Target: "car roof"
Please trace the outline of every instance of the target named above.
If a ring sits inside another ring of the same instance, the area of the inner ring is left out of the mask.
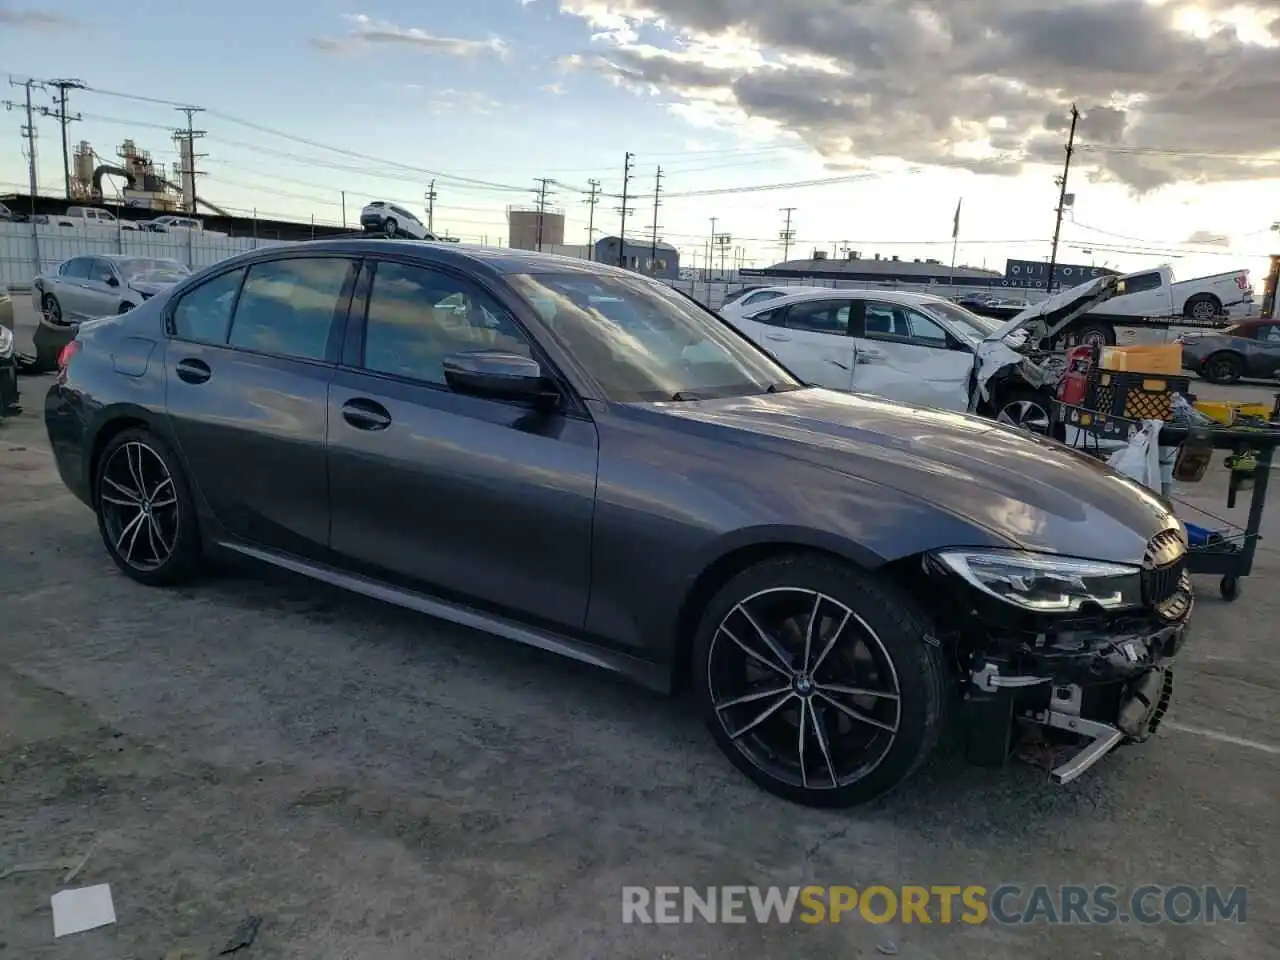
[[[395,239],[357,234],[349,237],[311,240],[302,243],[268,247],[242,255],[248,263],[258,259],[268,259],[297,250],[345,253],[357,256],[375,252],[402,256],[409,255],[424,262],[472,268],[499,275],[552,272],[623,276],[635,278],[641,275],[601,262],[524,250],[411,239]]]
[[[814,288],[800,289],[797,293],[781,298],[794,302],[801,302],[805,300],[845,297],[860,299],[870,299],[903,305],[949,303],[945,298],[936,295],[909,291],[888,290],[859,288]]]

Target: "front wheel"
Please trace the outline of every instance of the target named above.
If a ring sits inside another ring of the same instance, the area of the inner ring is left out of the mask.
[[[201,553],[194,502],[175,455],[161,439],[145,429],[127,429],[111,439],[99,459],[94,486],[94,505],[102,538],[113,561],[130,578],[148,585],[168,585],[188,578],[197,568]]]
[[[1047,397],[1034,391],[1011,391],[999,399],[996,421],[1042,436],[1051,436],[1053,432],[1052,406]]]
[[[57,298],[52,294],[46,294],[43,300],[43,313],[46,320],[52,324],[63,324],[63,319],[62,312],[60,304]]]
[[[816,556],[796,555],[765,561],[737,575],[718,592],[704,612],[692,650],[695,687],[706,722],[718,745],[734,765],[769,793],[812,807],[847,807],[877,798],[907,779],[932,752],[944,727],[949,705],[944,656],[924,612],[895,586],[838,561]]]

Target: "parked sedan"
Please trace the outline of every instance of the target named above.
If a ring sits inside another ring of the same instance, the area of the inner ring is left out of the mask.
[[[1260,378],[1280,378],[1280,321],[1263,319],[1238,323],[1213,333],[1187,333],[1180,336],[1177,341],[1182,344],[1182,365],[1184,369],[1194,371],[1210,382],[1224,384],[1234,383],[1243,377]]]
[[[919,767],[953,724],[963,728],[972,760],[999,765],[1025,731],[1041,728],[1082,748],[1054,777],[1069,781],[1120,742],[1143,740],[1156,728],[1172,694],[1168,661],[1180,647],[1192,606],[1184,530],[1163,499],[1067,447],[974,417],[808,387],[710,311],[655,281],[600,264],[515,251],[378,240],[333,240],[256,251],[224,261],[125,315],[82,323],[46,399],[45,423],[63,482],[96,513],[105,549],[123,574],[148,585],[191,578],[207,553],[244,557],[628,675],[658,690],[691,687],[716,743],[743,773],[777,795],[816,806],[850,805],[887,792]]]
[[[32,285],[32,305],[53,325],[78,322],[85,319],[126,312],[158,293],[190,276],[191,271],[177,260],[120,255],[75,257],[62,263],[54,270],[36,277]]]

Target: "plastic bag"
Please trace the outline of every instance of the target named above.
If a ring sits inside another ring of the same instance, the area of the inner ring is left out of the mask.
[[[1110,456],[1107,462],[1114,469],[1158,493],[1162,492],[1160,452],[1158,444],[1162,422],[1157,420],[1144,420],[1141,428],[1134,433],[1127,445]]]

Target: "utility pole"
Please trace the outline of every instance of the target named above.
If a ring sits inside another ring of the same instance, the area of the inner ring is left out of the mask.
[[[729,234],[722,234],[716,237],[717,244],[720,249],[720,267],[722,280],[725,270],[725,263],[726,253],[732,241],[732,236]]]
[[[601,182],[597,179],[590,179],[588,183],[590,188],[587,203],[589,207],[588,240],[588,261],[594,261],[594,219],[595,211],[600,195]]]
[[[715,217],[710,217],[711,228],[706,253],[706,260],[707,278],[709,281],[711,269],[714,269],[714,253],[716,241],[716,225],[719,218]]]
[[[1074,103],[1071,109],[1071,120],[1067,143],[1065,149],[1065,158],[1062,176],[1057,181],[1060,187],[1059,201],[1056,212],[1056,221],[1046,282],[1046,296],[1052,296],[1053,285],[1061,226],[1067,201],[1067,190],[1071,161],[1074,149],[1074,140],[1080,114]]]
[[[795,238],[795,231],[791,229],[792,213],[797,209],[793,207],[782,208],[786,218],[784,228],[780,235],[783,245],[783,262],[785,263],[789,258],[789,250],[791,245]]]
[[[432,179],[426,192],[424,197],[428,219],[428,231],[434,233],[434,203],[437,198],[437,192],[435,188],[436,179]]]
[[[173,139],[179,143],[182,175],[182,184],[186,212],[194,214],[197,206],[196,177],[201,172],[196,169],[197,159],[208,155],[195,153],[195,140],[206,136],[206,131],[193,129],[193,115],[204,110],[199,107],[186,106],[175,108],[180,112],[185,114],[187,123],[185,129],[174,130]]]
[[[621,199],[621,206],[618,210],[621,216],[620,222],[618,262],[619,267],[626,267],[625,246],[625,228],[628,211],[629,185],[633,176],[632,172],[634,157],[633,153],[627,152],[625,156],[623,184]]]
[[[537,251],[542,252],[544,229],[544,218],[546,209],[548,185],[553,182],[547,178],[538,178],[534,181],[539,184],[537,195],[536,247]]]
[[[663,174],[661,166],[658,166],[656,175],[651,240],[650,273],[652,274],[656,271],[658,234],[659,229],[658,218],[658,210],[661,204],[661,198]]]
[[[68,92],[74,89],[84,89],[85,85],[80,81],[72,79],[56,79],[48,81],[48,85],[57,90],[55,101],[57,109],[55,113],[46,108],[41,108],[42,115],[56,117],[61,125],[61,135],[64,171],[65,199],[72,199],[68,134],[67,130],[69,123],[81,120],[80,114],[71,115],[67,114]]]
[[[29,187],[29,196],[33,205],[38,192],[36,139],[38,135],[34,124],[32,98],[32,87],[45,89],[44,85],[38,81],[30,79],[20,83],[11,79],[9,85],[25,87],[25,106],[26,123],[21,129],[21,134],[27,140]],[[7,100],[3,103],[8,111],[24,106]]]
[[[344,189],[341,193],[342,216],[343,228],[347,229],[346,202],[346,194]]]

